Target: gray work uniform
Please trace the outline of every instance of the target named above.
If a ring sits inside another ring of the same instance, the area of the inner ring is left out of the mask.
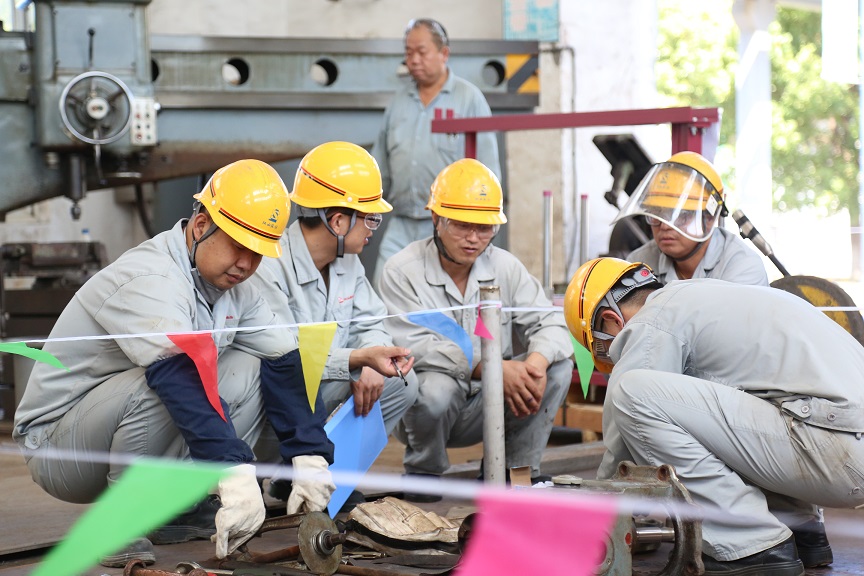
[[[397,92],[385,111],[382,127],[372,150],[381,170],[384,198],[393,205],[380,246],[375,272],[376,286],[385,261],[411,242],[432,236],[431,213],[424,208],[428,202],[431,185],[442,169],[465,156],[465,134],[431,133],[431,122],[439,112],[442,118],[450,114],[455,118],[487,117],[492,113],[481,91],[471,83],[457,76],[448,67],[448,77],[438,95],[426,107],[422,103],[415,82],[411,82]],[[500,178],[501,172],[495,132],[481,132],[477,134],[476,158]]]
[[[359,378],[361,370],[349,371],[349,358],[352,350],[374,346],[393,346],[392,338],[385,329],[381,318],[387,314],[386,307],[367,281],[364,268],[357,254],[348,254],[336,259],[327,266],[328,284],[315,265],[303,235],[299,221],[294,221],[279,240],[283,251],[282,258],[264,260],[252,280],[268,299],[287,298],[292,318],[284,323],[301,323],[338,322],[319,390],[328,413],[351,396],[350,381]],[[417,396],[417,376],[411,371],[405,374],[408,386],[398,377],[386,378],[380,401],[386,429],[388,435]],[[358,322],[353,320],[363,316],[380,318],[373,321]],[[359,218],[356,225],[363,225]]]
[[[482,440],[483,425],[481,383],[471,379],[472,372],[481,360],[479,337],[475,335],[481,286],[498,285],[503,307],[548,308],[552,306],[539,283],[511,253],[491,245],[475,260],[463,295],[441,265],[437,248],[431,239],[414,242],[388,261],[382,276],[381,293],[390,313],[400,315],[384,321],[397,344],[411,348],[416,358],[414,369],[420,380],[419,399],[406,414],[396,432],[406,445],[404,464],[407,473],[442,474],[449,466],[446,448],[472,445]],[[505,418],[506,467],[531,465],[533,476],[538,476],[543,451],[547,443],[555,415],[566,395],[572,376],[572,347],[561,311],[502,311],[501,348],[504,359],[513,359],[512,334],[516,334],[529,353],[537,352],[549,361],[546,389],[538,414],[517,419],[508,409]],[[404,313],[422,310],[438,309],[469,304],[469,309],[443,312],[455,320],[470,336],[473,347],[473,359],[471,366],[457,343],[439,333],[409,321]]]
[[[703,551],[721,561],[736,560],[772,547],[790,537],[790,527],[820,516],[817,506],[856,507],[864,503],[864,349],[852,336],[805,300],[779,290],[704,279],[675,282],[654,293],[614,339],[609,352],[614,364],[608,386],[603,415],[603,438],[607,448],[597,477],[609,478],[620,460],[632,460],[641,465],[672,464],[697,503],[705,505],[708,514],[721,510],[737,518],[707,516],[703,525]]]
[[[768,286],[768,281],[762,258],[752,249],[737,235],[725,229],[715,228],[704,256],[694,272],[693,279],[702,278],[713,278],[741,284]],[[654,239],[630,253],[626,259],[631,262],[643,262],[650,267],[660,282],[666,284],[679,279],[676,273],[673,260],[661,252]]]
[[[65,371],[42,363],[35,364],[15,417],[13,438],[28,451],[25,455],[33,480],[54,497],[71,502],[89,503],[117,478],[133,456],[180,458],[188,454],[185,442],[156,393],[146,383],[145,368],[181,352],[164,333],[266,326],[278,317],[254,287],[245,282],[225,292],[211,309],[193,285],[183,226],[183,222],[128,251],[82,286],[61,314],[51,332],[50,339],[71,338],[67,341],[49,341],[43,346],[70,370]],[[219,394],[228,406],[237,436],[251,446],[262,429],[264,413],[256,370],[249,369],[241,357],[251,355],[275,359],[297,348],[296,340],[289,330],[216,331],[212,333],[218,352]],[[141,337],[80,340],[76,337],[145,334]],[[52,458],[50,450],[67,451],[65,459]]]

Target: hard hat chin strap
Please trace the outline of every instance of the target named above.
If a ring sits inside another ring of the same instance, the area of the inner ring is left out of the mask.
[[[447,251],[437,232],[437,226],[433,225],[433,239],[437,249],[438,249],[440,255],[447,260],[456,264],[462,264],[455,260]]]
[[[192,237],[193,241],[189,254],[190,263],[193,269],[197,268],[195,261],[198,245],[212,235],[218,230],[218,226],[211,220],[211,225],[200,238],[195,239],[194,235],[194,231],[192,231]],[[193,208],[193,213],[190,219],[190,224],[194,218],[200,213],[202,205],[200,202],[196,202]]]
[[[191,268],[191,272],[194,284],[208,305],[212,307],[219,298],[226,290],[217,287],[209,282],[202,276],[197,268],[196,261],[196,257],[198,245],[218,230],[218,226],[211,221],[211,225],[200,238],[195,239],[193,230],[192,233],[193,243],[188,252]],[[199,202],[194,206],[192,220],[200,213],[201,203]]]
[[[687,260],[690,258],[700,250],[704,243],[708,241],[708,240],[695,244],[697,245],[689,253],[684,256],[676,258],[677,257],[666,256],[675,262],[682,262]]]
[[[331,234],[337,238],[337,252],[336,257],[341,259],[344,255],[344,241],[345,235],[338,234],[332,227],[329,222],[327,215],[327,208],[318,208],[317,212],[321,220],[323,221],[326,228]],[[355,209],[352,213],[348,233],[352,230],[356,223],[357,216],[357,212]]]

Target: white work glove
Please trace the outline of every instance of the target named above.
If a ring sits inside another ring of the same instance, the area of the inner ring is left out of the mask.
[[[216,543],[216,556],[221,559],[232,553],[256,533],[265,519],[265,508],[261,490],[257,482],[255,467],[251,464],[242,464],[226,469],[226,475],[218,482],[218,491],[222,504],[215,517],[216,533],[211,537],[211,541]]]
[[[292,460],[294,475],[292,482],[292,489],[288,500],[286,513],[290,515],[305,512],[323,511],[327,506],[336,487],[332,480],[332,476],[329,470],[327,461],[321,456],[313,455],[305,455],[303,456],[295,456]]]

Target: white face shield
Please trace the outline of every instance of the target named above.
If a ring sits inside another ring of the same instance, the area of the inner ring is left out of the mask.
[[[689,166],[672,162],[665,162],[656,165],[649,171],[615,219],[613,223],[627,217],[644,216],[650,226],[659,226],[662,222],[692,241],[703,242],[709,239],[723,212],[723,197],[705,177]]]

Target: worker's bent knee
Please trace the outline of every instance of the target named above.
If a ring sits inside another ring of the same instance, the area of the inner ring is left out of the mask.
[[[465,393],[458,381],[446,374],[434,372],[423,372],[418,374],[419,384],[419,392],[414,407],[432,417],[440,416],[448,411],[457,397],[464,397]]]

